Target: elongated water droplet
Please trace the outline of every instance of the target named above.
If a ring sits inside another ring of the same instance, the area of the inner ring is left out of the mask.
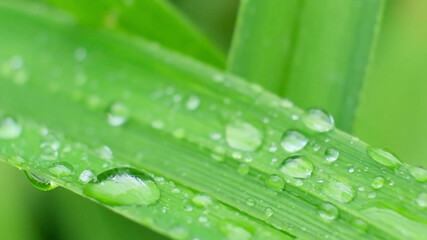
[[[88,169],[84,170],[79,176],[79,180],[84,183],[88,183],[90,181],[95,178],[95,175],[92,170]]]
[[[324,186],[322,190],[324,194],[333,199],[337,201],[346,203],[352,201],[354,197],[355,193],[355,192],[353,188],[347,184],[339,181],[333,180]]]
[[[28,171],[24,171],[27,177],[35,188],[40,190],[43,191],[48,191],[53,189],[57,187],[57,185],[52,181],[38,175],[34,173]]]
[[[110,107],[108,113],[108,123],[112,126],[120,126],[124,124],[128,119],[130,115],[130,112],[128,108],[124,104],[119,102],[114,102]]]
[[[153,178],[146,173],[130,168],[117,168],[115,169],[108,170],[100,174],[90,182],[86,184],[83,190],[84,194],[106,204],[114,206],[127,205],[148,205],[156,203],[160,198],[160,190]]]
[[[242,224],[235,222],[226,221],[221,224],[220,229],[223,234],[225,234],[227,240],[247,240],[251,239],[254,230],[249,228],[251,226],[247,226],[242,223]]]
[[[327,150],[326,148],[325,155],[325,160],[328,162],[333,162],[337,160],[339,156],[339,151],[333,148],[328,148]]]
[[[426,182],[427,180],[427,170],[421,167],[414,166],[416,167],[410,167],[409,170],[410,173],[417,181],[422,182]]]
[[[334,120],[332,116],[323,110],[315,108],[311,109],[310,109],[304,114],[302,119],[305,125],[310,129],[317,132],[326,132],[331,131],[334,127]]]
[[[8,117],[0,121],[0,139],[13,139],[18,138],[21,134],[22,130],[22,126],[16,122],[13,118],[9,117]]]
[[[319,206],[319,210],[318,212],[319,214],[322,218],[323,219],[327,221],[331,221],[337,218],[337,217],[339,213],[338,209],[332,204],[330,203],[323,203]]]
[[[186,108],[189,110],[195,110],[199,107],[200,103],[200,99],[195,95],[190,95],[186,103]]]
[[[304,148],[307,144],[308,140],[304,135],[297,131],[293,130],[287,130],[283,135],[281,141],[281,145],[284,149],[286,151],[291,153],[294,152],[298,151]]]
[[[73,174],[74,171],[72,166],[69,163],[65,162],[58,162],[54,164],[49,168],[49,172],[58,177],[68,176]]]
[[[235,120],[228,124],[226,128],[226,140],[229,146],[235,149],[245,151],[255,151],[261,146],[263,138],[263,134],[260,130],[249,123],[238,120]]]
[[[265,181],[266,185],[271,189],[276,191],[280,191],[284,189],[285,185],[285,183],[283,179],[276,175],[270,175]]]
[[[394,154],[383,148],[373,147],[368,147],[367,150],[368,155],[374,160],[383,165],[393,169],[401,165],[402,164],[401,162]]]
[[[426,208],[427,206],[427,193],[420,193],[415,200],[418,205],[422,208]]]
[[[383,177],[375,177],[372,182],[371,184],[372,188],[377,189],[379,189],[383,187],[385,180]]]
[[[241,175],[245,175],[249,173],[250,169],[250,168],[246,163],[243,163],[239,164],[237,168],[237,172]]]
[[[197,194],[191,200],[193,204],[199,207],[201,207],[205,208],[212,204],[213,203],[211,198],[209,196],[205,195]]]
[[[296,156],[291,156],[285,159],[285,161],[279,166],[279,170],[286,175],[296,178],[308,178],[310,177],[312,173],[314,168],[313,164],[302,156],[300,155],[294,155]]]

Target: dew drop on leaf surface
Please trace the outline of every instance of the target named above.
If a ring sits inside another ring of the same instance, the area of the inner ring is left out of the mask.
[[[345,183],[339,181],[333,180],[324,186],[322,190],[324,194],[333,199],[340,202],[346,203],[352,201],[354,197],[355,193],[354,189],[352,187]]]
[[[263,138],[263,133],[257,128],[251,124],[240,120],[236,120],[229,123],[226,127],[226,140],[229,146],[232,148],[243,151],[255,151],[261,146]]]
[[[48,171],[52,174],[58,177],[68,176],[73,174],[74,171],[72,166],[69,163],[65,162],[57,162],[50,167]]]
[[[372,180],[371,184],[372,188],[377,189],[379,189],[383,187],[385,180],[383,177],[376,177]]]
[[[410,167],[409,171],[410,173],[417,181],[422,182],[426,182],[427,180],[427,170],[421,167],[415,166],[414,167]]]
[[[312,173],[314,168],[313,164],[302,156],[300,155],[295,155],[287,158],[284,161],[279,167],[279,170],[286,175],[296,178],[308,178],[310,177]]]
[[[281,191],[285,187],[285,183],[283,179],[278,176],[274,175],[270,175],[265,181],[266,185],[271,189],[277,191]]]
[[[195,205],[199,207],[201,207],[205,208],[212,204],[212,200],[209,196],[200,194],[196,194],[191,200],[191,202]]]
[[[28,171],[24,171],[24,172],[33,186],[37,189],[41,190],[42,191],[48,191],[53,189],[57,187],[57,186],[54,182],[36,174]]]
[[[401,162],[394,154],[383,148],[373,147],[367,147],[367,152],[371,159],[372,159],[383,165],[393,169],[401,165],[402,164]]]
[[[12,118],[11,117],[7,117],[7,118],[0,120],[0,139],[13,139],[18,138],[21,134],[22,130],[22,126],[18,123]]]
[[[325,160],[328,162],[333,162],[337,160],[339,156],[339,151],[336,149],[332,148],[328,148],[327,150],[326,148],[325,155]]]
[[[304,135],[297,131],[293,130],[287,130],[283,135],[281,141],[281,145],[285,151],[290,152],[290,153],[298,151],[304,148],[307,144],[308,140]]]
[[[308,110],[307,111],[304,115],[303,114],[302,120],[306,127],[314,131],[319,132],[326,132],[331,131],[334,127],[334,120],[332,116],[323,110],[317,108],[313,108]]]
[[[339,210],[333,204],[329,203],[322,203],[319,207],[319,208],[318,212],[321,218],[327,221],[330,221],[335,220],[339,213]]]
[[[114,168],[106,171],[100,174],[90,182],[85,185],[83,192],[85,195],[93,198],[103,203],[114,206],[131,205],[148,205],[156,203],[160,198],[160,190],[153,178],[146,173],[130,168]]]
[[[108,111],[108,123],[112,126],[120,126],[122,125],[128,120],[130,113],[129,109],[122,103],[118,102],[114,102],[110,107]]]

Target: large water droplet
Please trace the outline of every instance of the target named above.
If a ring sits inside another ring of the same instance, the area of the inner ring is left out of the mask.
[[[79,176],[79,180],[84,183],[86,183],[90,181],[95,178],[95,176],[92,170],[88,169],[84,170]]]
[[[8,117],[0,121],[0,139],[13,139],[18,138],[21,134],[22,130],[22,126],[16,122],[13,118],[9,117]]]
[[[243,223],[241,224],[235,222],[231,222],[227,221],[221,224],[220,229],[223,234],[225,234],[227,240],[238,240],[236,239],[242,240],[246,240],[251,239],[254,230],[250,229],[250,226],[245,226]]]
[[[385,180],[383,177],[375,177],[371,183],[372,188],[377,189],[379,189],[383,187]]]
[[[213,203],[211,198],[210,197],[205,195],[197,194],[191,200],[193,204],[199,207],[201,207],[205,208],[212,204]]]
[[[291,156],[285,159],[285,161],[279,166],[279,170],[286,175],[296,178],[308,178],[310,177],[312,173],[314,168],[313,164],[302,156],[300,155],[294,155],[296,156]]]
[[[304,135],[297,131],[293,130],[287,130],[283,135],[281,141],[281,145],[284,149],[285,151],[290,152],[295,152],[300,150],[304,148],[307,144],[308,140]]]
[[[409,170],[410,173],[417,181],[422,182],[426,182],[427,180],[427,170],[421,167],[414,166],[416,167],[410,167]]]
[[[280,191],[284,189],[285,185],[285,183],[283,179],[278,176],[274,175],[270,175],[265,181],[266,185],[271,189],[276,191]]]
[[[322,218],[323,219],[327,221],[330,221],[335,220],[339,213],[338,209],[333,205],[334,204],[329,203],[322,203],[319,207],[318,213]]]
[[[332,116],[321,109],[313,108],[314,109],[309,109],[304,115],[302,119],[305,125],[310,129],[317,132],[327,132],[333,129],[334,127],[334,120]]]
[[[48,191],[53,189],[57,187],[57,185],[52,181],[38,175],[34,173],[28,171],[24,171],[24,172],[34,187],[42,191]]]
[[[337,201],[346,203],[352,201],[354,197],[355,193],[354,189],[352,187],[345,183],[339,181],[333,180],[324,186],[322,190],[324,194],[333,199]]]
[[[427,206],[427,193],[420,193],[415,200],[418,205],[423,208],[426,208]]]
[[[326,148],[325,155],[325,160],[328,162],[333,162],[337,160],[339,156],[339,151],[333,148],[328,148],[327,150]]]
[[[393,169],[401,165],[402,164],[401,162],[394,154],[383,148],[373,147],[368,147],[367,150],[368,155],[374,160],[383,165]]]
[[[226,128],[226,140],[229,146],[235,149],[245,151],[255,151],[261,146],[263,138],[263,134],[260,130],[249,123],[238,120],[235,120],[228,124]]]
[[[186,108],[189,110],[195,110],[199,107],[200,103],[200,99],[195,95],[190,95],[186,103]]]
[[[130,113],[129,109],[123,104],[119,102],[114,102],[110,107],[108,113],[108,123],[112,126],[120,126],[122,125],[128,120]]]
[[[65,162],[57,162],[50,167],[48,171],[54,175],[58,177],[68,176],[73,174],[74,171],[72,166],[69,163]]]
[[[106,204],[114,206],[127,205],[149,205],[158,201],[160,197],[160,191],[154,179],[146,173],[130,168],[117,168],[115,169],[108,170],[100,174],[93,180],[85,185],[83,192],[86,195]]]

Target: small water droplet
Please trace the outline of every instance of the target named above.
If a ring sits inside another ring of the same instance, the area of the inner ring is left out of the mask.
[[[375,192],[371,192],[367,194],[369,195],[367,197],[370,199],[376,198],[376,193]]]
[[[264,216],[267,218],[268,218],[274,215],[274,211],[270,208],[265,208],[264,212]]]
[[[421,182],[427,182],[427,170],[421,167],[413,166],[415,167],[410,167],[409,170],[410,174],[418,181]]]
[[[193,204],[199,207],[201,207],[205,208],[212,204],[213,203],[211,198],[209,196],[200,194],[196,194],[191,200]]]
[[[321,218],[329,222],[335,219],[336,219],[339,213],[338,209],[332,204],[330,203],[322,203],[319,207],[319,208],[318,212]]]
[[[337,160],[339,156],[339,151],[336,149],[332,148],[328,148],[327,150],[326,148],[325,155],[325,160],[328,162],[333,162]]]
[[[340,202],[346,203],[352,201],[354,197],[355,193],[354,189],[349,185],[339,181],[333,180],[324,186],[322,190],[324,194],[333,199]]]
[[[291,153],[294,152],[298,151],[304,148],[307,144],[308,140],[304,135],[297,131],[293,130],[287,130],[283,135],[281,139],[281,145],[284,149],[286,151]]]
[[[178,139],[181,139],[185,137],[185,130],[182,128],[178,128],[176,129],[172,132],[172,134],[173,136]]]
[[[208,222],[208,218],[205,216],[200,216],[198,219],[199,222],[204,223]]]
[[[162,120],[155,120],[151,122],[151,124],[152,128],[157,129],[162,129],[164,126],[164,124]]]
[[[237,168],[237,172],[241,175],[245,175],[249,173],[250,168],[246,163],[242,163],[240,164],[239,164]]]
[[[368,224],[364,221],[360,219],[356,218],[355,219],[354,218],[352,222],[351,220],[351,224],[357,228],[361,229],[363,231],[367,231],[368,227]]]
[[[84,170],[79,176],[79,180],[84,183],[86,183],[90,181],[95,178],[95,175],[92,170],[88,169]]]
[[[62,177],[72,175],[74,170],[73,169],[73,168],[69,163],[65,162],[56,162],[58,163],[54,163],[49,169],[49,172],[58,177]]]
[[[251,239],[254,230],[250,229],[250,226],[247,226],[242,223],[241,223],[226,221],[221,223],[220,229],[221,231],[225,236],[227,240],[247,240]]]
[[[22,130],[22,126],[16,122],[13,118],[9,117],[7,117],[0,122],[0,139],[13,139],[18,138],[21,134]]]
[[[246,200],[246,204],[249,206],[254,206],[255,205],[255,201],[253,199],[249,198]]]
[[[195,110],[199,107],[200,103],[200,99],[195,95],[190,95],[188,98],[187,102],[186,103],[186,108],[191,111],[194,110]]]
[[[310,177],[312,173],[314,168],[313,164],[302,156],[300,155],[295,155],[287,158],[285,160],[279,167],[279,170],[286,175],[296,178],[308,178]]]
[[[106,171],[100,174],[90,182],[86,184],[83,190],[84,194],[106,204],[114,206],[127,205],[148,205],[156,203],[160,198],[160,190],[153,178],[146,173],[130,168],[114,168]]]
[[[104,160],[111,161],[113,158],[113,153],[111,149],[107,146],[103,146],[101,147],[96,151],[96,155],[100,158]]]
[[[57,187],[57,186],[54,182],[34,173],[28,171],[24,171],[27,177],[35,188],[40,190],[43,191],[48,191],[53,189]]]
[[[372,188],[375,189],[379,189],[383,187],[385,180],[383,177],[375,177],[371,183]]]
[[[245,151],[255,151],[261,146],[263,138],[263,134],[260,130],[249,123],[238,120],[236,120],[229,123],[226,128],[226,140],[229,146],[235,149]]]
[[[108,123],[112,126],[120,126],[122,125],[128,120],[130,113],[129,109],[124,104],[119,102],[114,102],[110,107],[108,113]]]
[[[215,146],[217,147],[214,147],[213,151],[210,155],[214,160],[219,161],[223,161],[224,159],[225,150],[224,148],[220,146]]]
[[[420,193],[415,200],[418,205],[422,208],[426,208],[427,206],[427,193]]]
[[[275,191],[280,191],[284,189],[285,185],[285,183],[283,179],[276,175],[271,175],[265,180],[266,186]]]
[[[76,61],[81,62],[86,59],[87,53],[86,49],[82,47],[78,47],[78,49],[77,47],[74,53],[74,56]]]
[[[383,148],[373,147],[367,147],[367,152],[371,159],[372,159],[383,165],[393,169],[401,165],[402,164],[400,160],[394,154]]]
[[[304,114],[302,119],[305,125],[310,129],[317,132],[326,132],[331,131],[334,127],[334,120],[332,116],[323,110],[316,108],[312,108],[314,109],[310,109]]]

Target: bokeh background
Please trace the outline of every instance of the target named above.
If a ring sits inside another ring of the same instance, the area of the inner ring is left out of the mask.
[[[387,2],[374,62],[360,96],[360,104],[354,126],[353,134],[373,145],[383,146],[392,150],[406,163],[427,167],[427,23],[427,0],[387,0]],[[50,192],[41,192],[32,187],[22,172],[0,162],[0,239],[34,239],[64,240],[73,239],[87,240],[98,239],[166,239],[161,236],[105,209],[88,200],[62,189],[57,189]],[[214,42],[226,53],[229,48],[238,7],[238,0],[219,0],[211,1],[189,0],[169,0],[181,10]]]

